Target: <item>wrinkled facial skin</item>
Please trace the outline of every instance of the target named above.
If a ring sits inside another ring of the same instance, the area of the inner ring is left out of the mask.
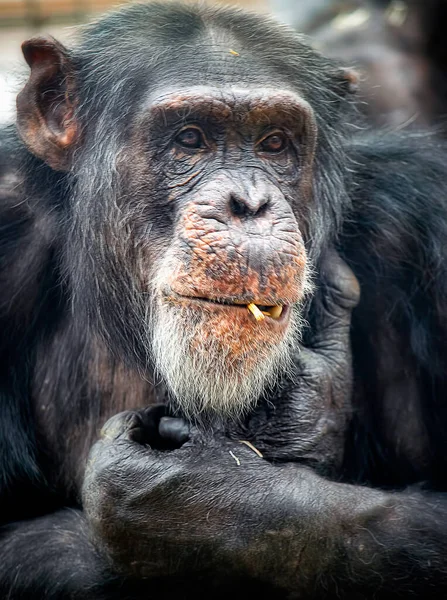
[[[210,87],[160,94],[153,100],[136,128],[132,141],[132,156],[140,146],[140,160],[131,159],[131,176],[140,207],[144,195],[170,215],[171,228],[167,222],[155,224],[143,249],[139,261],[139,278],[143,292],[153,290],[152,343],[156,365],[176,396],[183,398],[184,409],[194,405],[194,412],[208,409],[228,412],[232,404],[237,404],[236,412],[242,410],[287,363],[285,347],[292,348],[300,315],[296,310],[309,288],[307,257],[299,222],[306,223],[306,211],[309,201],[312,161],[315,144],[315,128],[310,107],[293,93],[253,90],[233,90],[229,93]],[[225,376],[238,384],[229,398],[224,385],[210,384],[213,377],[221,381]],[[267,311],[263,320],[257,321],[246,307],[252,302]],[[236,399],[244,380],[251,377],[252,393]],[[189,368],[191,381],[199,376],[200,386],[179,382]],[[281,315],[273,319],[268,311],[273,305],[282,307]],[[178,338],[175,344],[167,344],[168,327],[171,338]],[[182,356],[174,356],[175,348],[182,348]],[[168,373],[178,361],[176,373]],[[260,370],[264,372],[262,382],[258,381]]]

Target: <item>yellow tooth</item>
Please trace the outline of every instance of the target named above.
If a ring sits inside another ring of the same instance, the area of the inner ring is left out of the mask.
[[[283,309],[284,308],[280,305],[279,305],[272,307],[269,311],[270,316],[275,319],[277,319],[281,316]]]
[[[254,303],[251,303],[247,305],[248,310],[252,313],[257,321],[261,321],[265,319],[264,315],[260,310]]]

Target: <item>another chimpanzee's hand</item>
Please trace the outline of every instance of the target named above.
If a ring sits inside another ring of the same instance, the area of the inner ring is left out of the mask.
[[[321,270],[322,288],[316,292],[321,294],[323,310],[317,317],[317,322],[308,344],[296,355],[294,381],[285,383],[279,392],[275,391],[274,403],[263,403],[249,418],[242,432],[231,433],[232,437],[244,436],[256,446],[267,459],[277,461],[299,461],[314,466],[321,473],[334,475],[342,462],[346,431],[351,412],[352,377],[350,331],[351,313],[359,301],[360,289],[356,278],[344,261],[333,251],[327,257]]]

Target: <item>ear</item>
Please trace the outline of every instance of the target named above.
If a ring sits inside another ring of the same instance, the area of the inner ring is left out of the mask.
[[[55,170],[66,171],[70,167],[72,152],[79,135],[79,129],[74,118],[75,94],[74,70],[68,52],[63,45],[51,38],[34,38],[22,43],[22,50],[25,58],[31,69],[29,80],[17,98],[17,125],[20,136],[32,153],[45,161]]]
[[[349,68],[340,68],[338,71],[338,75],[342,85],[346,93],[350,94],[354,94],[358,92],[359,86],[359,76],[357,72],[353,69]]]

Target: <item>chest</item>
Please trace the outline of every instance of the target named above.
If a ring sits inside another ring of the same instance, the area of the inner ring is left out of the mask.
[[[48,480],[62,495],[77,496],[82,481],[85,462],[92,445],[96,440],[103,424],[113,415],[123,411],[141,408],[164,400],[165,389],[155,386],[153,381],[113,357],[103,344],[96,340],[87,341],[73,336],[68,326],[38,348],[33,379],[31,385],[41,463]]]

